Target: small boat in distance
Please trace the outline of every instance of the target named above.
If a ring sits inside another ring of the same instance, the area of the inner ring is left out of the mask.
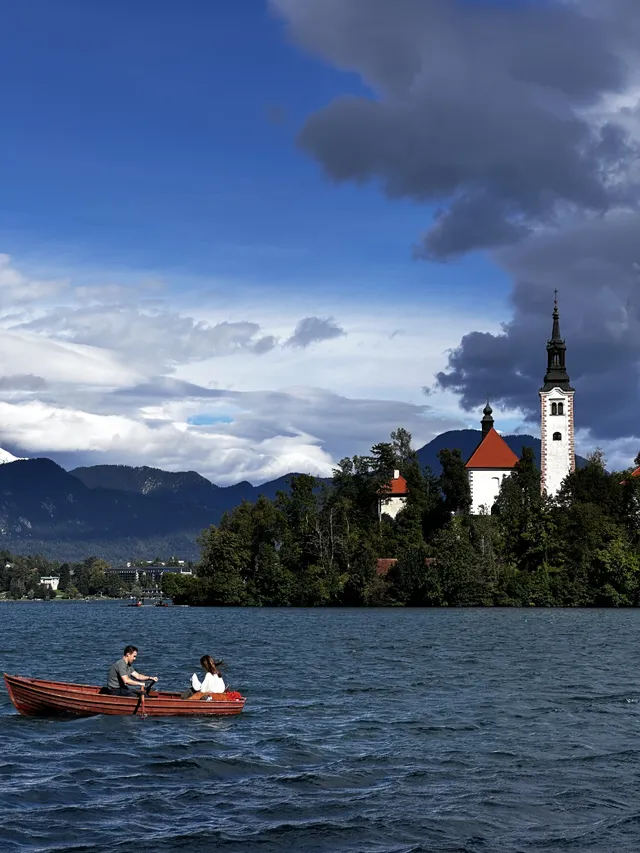
[[[246,699],[237,693],[209,694],[207,698],[194,701],[182,699],[179,692],[154,691],[149,695],[116,696],[102,693],[103,687],[45,680],[3,674],[10,698],[19,713],[26,716],[57,716],[88,717],[101,714],[122,716],[129,715],[166,717],[171,716],[227,716],[240,714],[244,707]]]

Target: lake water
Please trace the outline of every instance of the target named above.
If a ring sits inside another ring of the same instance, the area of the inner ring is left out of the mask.
[[[226,659],[228,683],[248,696],[244,713],[232,719],[185,720],[100,717],[74,721],[37,720],[18,716],[3,687],[0,692],[0,834],[2,851],[101,851],[172,853],[183,850],[276,851],[469,852],[546,851],[637,851],[640,847],[640,744],[639,611],[557,610],[354,610],[127,608],[119,603],[0,603],[0,666],[11,673],[102,683],[107,668],[129,642],[139,646],[139,671],[162,676],[160,686],[183,689],[203,652]]]

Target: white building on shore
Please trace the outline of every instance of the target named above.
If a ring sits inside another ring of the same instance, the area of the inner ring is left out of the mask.
[[[408,488],[406,480],[400,473],[399,470],[394,470],[393,477],[383,492],[380,493],[378,504],[379,519],[383,515],[387,515],[394,520],[398,514],[404,507],[406,503],[408,495]]]

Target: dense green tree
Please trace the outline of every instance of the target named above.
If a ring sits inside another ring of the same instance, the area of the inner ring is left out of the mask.
[[[366,604],[376,576],[377,555],[370,541],[365,540],[359,543],[350,557],[348,576],[343,588],[340,603],[349,606],[361,606]]]
[[[564,482],[558,498],[559,503],[564,506],[569,506],[577,504],[593,504],[599,506],[604,513],[617,520],[621,519],[623,514],[622,499],[622,475],[613,476],[606,470],[604,454],[600,450],[596,450],[587,457],[587,464],[568,475]]]
[[[412,547],[406,551],[390,569],[387,576],[389,587],[389,596],[393,602],[407,606],[436,606],[444,603],[439,572],[437,567],[427,563],[426,548]]]
[[[198,577],[203,580],[204,599],[207,603],[221,605],[240,605],[246,603],[246,585],[243,576],[250,559],[250,552],[247,545],[237,533],[227,529],[210,526],[201,536],[199,540],[202,550],[202,556],[198,568]]]
[[[434,543],[443,598],[443,602],[451,606],[472,606],[492,603],[489,598],[490,590],[482,571],[482,560],[472,541],[472,528],[464,522],[464,517],[454,517],[438,534]]]
[[[437,454],[442,468],[439,484],[444,500],[444,509],[448,514],[468,513],[471,506],[471,495],[468,474],[460,450],[456,449],[444,449]]]
[[[60,568],[59,580],[59,584],[58,589],[62,592],[67,592],[69,587],[71,583],[71,578],[70,567],[68,563],[64,563]]]
[[[493,511],[499,516],[503,557],[508,563],[517,565],[520,570],[526,572],[535,572],[552,557],[554,538],[554,526],[549,501],[541,495],[540,475],[536,467],[533,452],[530,448],[523,447],[521,457],[510,476],[504,479]]]

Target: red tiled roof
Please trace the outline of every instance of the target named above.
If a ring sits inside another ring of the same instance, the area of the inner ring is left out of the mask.
[[[466,464],[467,469],[489,468],[504,469],[510,469],[514,467],[519,460],[518,457],[511,449],[493,427],[488,433],[474,452]]]
[[[396,478],[392,478],[388,483],[386,488],[381,489],[379,493],[386,497],[404,495],[408,494],[408,488],[406,479],[401,475]]]
[[[387,574],[391,567],[397,563],[397,558],[378,558],[376,568],[376,575],[383,576]]]
[[[380,576],[385,576],[393,565],[397,563],[397,558],[377,558],[376,574]],[[426,557],[424,561],[426,567],[428,567],[436,563],[436,558],[432,557]]]
[[[634,471],[632,472],[631,476],[634,477],[640,477],[640,467],[639,467]]]

